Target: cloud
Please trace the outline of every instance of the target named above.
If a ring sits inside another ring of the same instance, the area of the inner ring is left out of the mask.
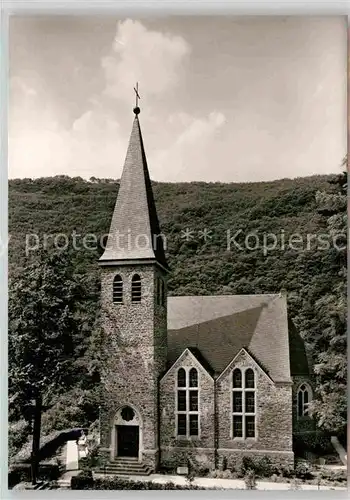
[[[150,155],[150,162],[158,180],[184,181],[204,179],[206,171],[208,176],[212,176],[212,172],[202,168],[211,162],[215,166],[217,151],[221,144],[217,139],[221,132],[226,121],[225,116],[220,112],[210,112],[205,118],[196,118],[184,112],[176,113],[169,116],[168,120],[168,124],[170,131],[170,136],[174,139],[163,149],[158,148],[155,153]]]
[[[225,116],[219,111],[208,111],[205,116],[193,116],[186,112],[175,111],[179,104],[169,100],[169,93],[185,89],[185,77],[184,70],[191,53],[191,47],[183,37],[158,31],[149,30],[138,21],[127,20],[117,24],[115,37],[108,55],[101,58],[101,77],[104,82],[104,89],[100,95],[90,95],[86,110],[68,126],[60,117],[64,113],[40,78],[40,94],[35,89],[35,85],[29,88],[26,82],[15,76],[11,82],[11,91],[14,95],[10,125],[9,160],[11,177],[33,177],[63,174],[88,178],[92,176],[118,178],[121,174],[131,127],[131,106],[133,101],[132,89],[136,81],[141,82],[142,127],[146,140],[146,147],[152,178],[159,180],[188,180],[189,171],[192,178],[201,178],[201,168],[215,156],[215,145],[217,137],[225,122]],[[130,116],[124,113],[129,106]],[[25,108],[19,105],[25,103]]]
[[[105,93],[117,99],[129,99],[131,90],[137,81],[142,83],[142,93],[148,98],[166,92],[177,85],[181,76],[181,71],[184,60],[190,53],[190,46],[183,37],[149,30],[138,21],[128,20],[118,23],[117,30],[112,49],[110,54],[102,59],[102,66],[105,73],[106,83]]]
[[[156,180],[186,181],[197,180],[247,181],[328,172],[336,169],[346,151],[346,73],[344,69],[345,53],[341,46],[345,39],[345,26],[328,31],[300,31],[301,39],[285,25],[277,31],[262,24],[258,53],[251,50],[255,45],[256,22],[235,23],[235,29],[224,23],[208,39],[206,21],[198,19],[194,30],[184,23],[181,30],[190,29],[188,39],[173,32],[165,32],[163,28],[147,28],[147,22],[127,20],[112,26],[111,22],[91,24],[87,35],[85,20],[83,30],[79,30],[79,21],[60,21],[60,32],[48,37],[46,23],[25,28],[25,43],[12,42],[9,117],[9,177],[33,177],[63,174],[86,177],[120,177],[132,124],[134,99],[133,87],[138,80],[141,97],[141,123],[151,177]],[[276,36],[283,33],[293,44],[276,44]],[[181,21],[167,21],[168,25],[177,26]],[[62,41],[63,27],[67,32]]]

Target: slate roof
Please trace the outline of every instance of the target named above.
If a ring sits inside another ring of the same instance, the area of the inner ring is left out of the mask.
[[[167,268],[162,238],[156,236],[160,234],[160,230],[146,158],[138,116],[135,115],[123,170],[118,194],[105,251],[99,260],[102,265],[111,261],[146,260],[155,260]]]
[[[304,341],[303,340],[292,321],[289,320],[289,334],[290,356],[290,360],[291,374],[301,376],[307,376],[311,375],[311,368],[307,354]]]
[[[271,378],[274,382],[291,382],[287,309],[286,296],[271,294],[261,295],[190,296],[168,297],[168,363],[170,367],[187,347],[197,354],[211,370],[213,374],[218,375],[226,368],[242,347],[246,348]]]

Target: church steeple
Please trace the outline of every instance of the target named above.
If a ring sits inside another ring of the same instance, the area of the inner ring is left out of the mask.
[[[134,109],[135,115],[115,207],[111,222],[109,234],[105,250],[98,262],[102,265],[119,264],[123,262],[127,263],[131,261],[146,262],[144,261],[159,263],[163,268],[168,269],[164,251],[163,239],[161,235],[153,194],[138,116],[141,110],[137,105]]]

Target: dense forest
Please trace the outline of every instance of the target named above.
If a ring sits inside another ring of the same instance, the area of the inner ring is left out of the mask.
[[[169,293],[173,295],[193,295],[271,293],[286,292],[288,299],[289,314],[306,342],[314,361],[318,387],[318,400],[313,409],[319,427],[343,433],[346,422],[346,214],[345,174],[252,183],[152,183],[170,268]],[[87,425],[98,417],[98,373],[100,333],[98,327],[99,271],[97,262],[109,225],[118,189],[118,182],[108,179],[59,177],[11,180],[9,184],[9,272],[10,284],[9,307],[9,351],[10,374],[13,378],[10,388],[10,450],[14,455],[30,431],[25,414],[25,401],[29,388],[23,385],[23,375],[15,368],[23,342],[29,343],[28,332],[16,319],[20,313],[22,301],[34,300],[31,309],[24,313],[33,318],[36,298],[35,283],[40,274],[40,262],[46,259],[54,244],[69,247],[63,251],[65,262],[51,258],[49,266],[54,266],[67,284],[60,292],[72,298],[63,307],[72,311],[70,327],[74,333],[73,344],[69,346],[73,366],[63,368],[73,376],[50,389],[50,399],[43,416],[43,434],[56,429]],[[95,235],[97,243],[83,246],[82,240],[85,235]],[[62,325],[62,336],[66,335],[68,326]],[[62,353],[51,352],[49,356],[62,356]],[[47,315],[51,315],[48,303]]]

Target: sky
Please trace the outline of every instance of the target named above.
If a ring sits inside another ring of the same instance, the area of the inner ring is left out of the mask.
[[[138,81],[141,112],[139,116],[151,178],[156,181],[183,182],[187,181],[228,182],[263,181],[337,172],[346,153],[347,125],[346,102],[347,22],[345,17],[177,17],[132,19],[52,16],[48,17],[12,17],[10,25],[9,167],[9,178],[38,177],[61,175],[120,179],[132,125],[135,100],[134,86]]]

